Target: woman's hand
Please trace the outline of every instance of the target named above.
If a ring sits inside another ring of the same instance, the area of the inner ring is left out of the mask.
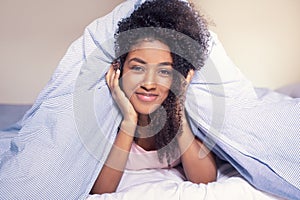
[[[185,90],[186,92],[187,88],[191,81],[194,75],[194,70],[189,70],[189,71],[185,80],[186,82],[186,86]]]
[[[131,103],[122,90],[119,85],[120,69],[116,69],[112,64],[109,70],[106,75],[106,81],[109,88],[111,92],[113,98],[117,104],[123,116],[123,121],[120,127],[125,129],[126,130],[123,131],[128,132],[132,129],[131,127],[135,128],[137,123],[137,113]],[[126,129],[129,129],[128,131]]]

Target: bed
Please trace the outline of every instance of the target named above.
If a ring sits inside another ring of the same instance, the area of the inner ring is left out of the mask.
[[[0,119],[0,129],[4,129],[15,123],[22,118],[26,111],[29,110],[32,105],[33,104],[0,104],[0,114],[1,112]],[[276,92],[289,96],[293,98],[299,98],[300,96],[300,83],[291,83],[291,84],[281,87],[275,90]],[[260,89],[263,90],[265,89]]]
[[[152,199],[172,199],[189,200],[193,199],[212,200],[230,199],[231,200],[251,200],[255,199],[264,200],[282,200],[285,199],[257,189],[246,181],[240,173],[229,163],[223,160],[217,159],[218,171],[217,180],[214,182],[207,185],[203,184],[194,184],[184,180],[186,179],[175,170],[161,169],[157,169],[134,171],[129,170],[125,171],[116,193],[97,195],[90,195],[86,200],[109,200],[120,199],[124,200],[139,199],[151,200]],[[276,90],[278,93],[296,98],[300,98],[300,83],[292,83],[294,84],[287,85]],[[270,92],[270,90],[266,88],[255,88],[259,97]]]
[[[0,104],[0,114],[1,112],[0,119],[0,129],[4,129],[15,123],[22,118],[26,111],[29,110],[32,105],[28,104]]]
[[[109,93],[104,77],[113,57],[113,33],[121,17],[126,16],[144,0],[128,0],[119,5],[109,14],[92,22],[85,30],[84,34],[72,44],[56,69],[51,79],[39,95],[33,105],[1,105],[0,154],[0,199],[157,199],[267,199],[300,199],[300,154],[299,150],[300,138],[300,98],[295,98],[264,88],[254,88],[227,56],[216,35],[212,33],[212,39],[210,56],[203,70],[195,75],[187,93],[186,107],[194,134],[212,147],[219,159],[218,181],[207,185],[198,185],[185,181],[172,170],[157,170],[126,172],[116,193],[100,195],[89,195],[90,190],[100,171],[112,145],[121,116]],[[195,99],[195,94],[202,97]]]
[[[279,200],[283,198],[271,194],[257,189],[244,179],[242,175],[229,163],[223,160],[217,159],[218,169],[218,173],[216,181],[207,185],[203,184],[194,184],[184,180],[186,179],[174,169],[154,169],[135,171],[126,170],[117,191],[115,193],[99,195],[96,194],[87,196],[86,200],[110,200],[120,199],[124,200],[141,199],[147,200],[160,198],[161,199],[178,199],[185,200],[195,199],[212,200],[225,199],[238,200],[242,199]],[[0,104],[0,130],[9,130],[17,124],[31,107],[33,105],[24,105]],[[299,84],[292,84],[278,89],[277,91],[285,95],[291,95],[295,98],[300,98]],[[270,90],[263,88],[256,88],[257,94],[262,95]],[[3,149],[3,144],[0,148]]]

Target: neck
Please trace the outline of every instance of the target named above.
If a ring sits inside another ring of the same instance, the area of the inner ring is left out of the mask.
[[[141,114],[139,114],[138,117],[138,123],[136,123],[140,126],[144,127],[148,125],[149,125],[150,121],[150,119],[149,115]]]
[[[138,117],[138,122],[137,124],[138,126],[136,130],[137,134],[138,137],[141,138],[149,137],[149,135],[151,131],[149,126],[150,124],[150,116],[146,114],[139,114]]]
[[[137,133],[135,140],[136,143],[144,149],[148,151],[152,150],[156,150],[155,139],[155,138],[152,134],[151,136],[151,131],[149,128],[150,120],[150,116],[148,115],[139,114],[138,117],[138,122]]]

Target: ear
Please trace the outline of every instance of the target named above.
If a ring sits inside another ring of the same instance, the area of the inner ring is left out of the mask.
[[[188,73],[186,79],[188,85],[191,81],[194,75],[194,70],[190,69]]]

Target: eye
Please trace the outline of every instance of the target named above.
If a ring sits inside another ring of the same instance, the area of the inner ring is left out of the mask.
[[[172,70],[168,69],[160,69],[158,72],[159,74],[166,77],[171,76],[172,76]]]
[[[134,65],[130,67],[131,70],[137,72],[141,72],[145,71],[144,67],[142,66],[136,65]]]

